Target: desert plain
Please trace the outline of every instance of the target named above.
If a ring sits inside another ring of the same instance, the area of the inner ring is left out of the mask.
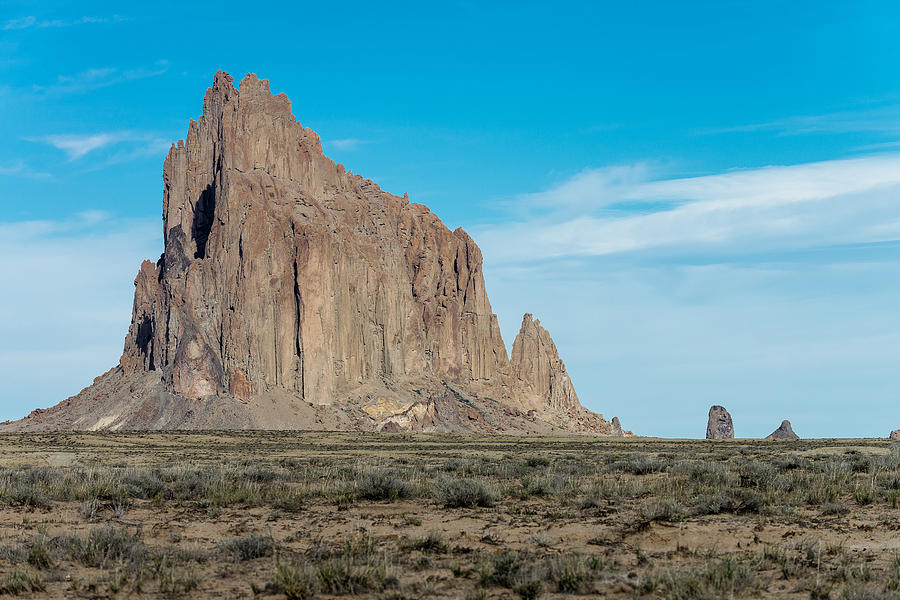
[[[20,434],[0,436],[0,596],[77,598],[509,598],[813,598],[871,599],[900,597],[900,444],[886,440],[704,441],[629,438],[489,436],[414,434],[261,432],[143,433]]]

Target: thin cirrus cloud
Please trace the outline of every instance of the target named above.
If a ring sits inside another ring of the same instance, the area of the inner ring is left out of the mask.
[[[900,105],[891,104],[862,110],[850,110],[814,115],[797,115],[769,121],[717,128],[700,129],[697,133],[704,135],[756,132],[770,132],[783,136],[798,135],[856,133],[864,132],[890,135],[900,133]]]
[[[30,167],[23,160],[19,160],[13,163],[0,165],[0,176],[15,176],[39,179],[49,177],[51,174],[44,172],[35,170]]]
[[[169,62],[165,60],[159,60],[148,66],[138,67],[130,69],[121,69],[113,67],[93,68],[71,75],[59,75],[54,83],[41,85],[37,83],[31,87],[31,92],[39,96],[51,96],[82,93],[122,83],[163,75],[169,70]]]
[[[128,145],[128,150],[120,156],[135,158],[140,156],[151,155],[162,151],[167,147],[169,142],[160,136],[154,134],[130,131],[121,131],[82,135],[70,134],[55,134],[26,138],[28,141],[47,144],[65,153],[69,161],[75,161],[94,151],[107,147],[117,145]]]
[[[127,20],[117,14],[110,17],[92,16],[84,16],[73,20],[51,19],[38,19],[36,16],[30,15],[28,16],[7,20],[2,27],[3,30],[21,30],[35,28],[56,28],[90,24],[96,24],[114,22],[119,22]]]
[[[356,138],[345,138],[343,139],[337,139],[328,141],[327,144],[338,150],[350,151],[358,149],[366,141]]]
[[[583,171],[552,189],[519,199],[528,212],[513,223],[482,227],[478,237],[486,255],[499,263],[527,262],[551,258],[609,255],[663,249],[670,254],[683,250],[717,253],[746,253],[769,249],[791,249],[850,244],[868,244],[900,240],[900,154],[886,154],[853,159],[835,160],[789,166],[775,166],[687,178],[662,178],[645,164]]]

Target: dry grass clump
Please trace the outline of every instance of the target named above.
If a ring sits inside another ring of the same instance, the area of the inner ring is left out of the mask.
[[[46,589],[45,583],[39,574],[27,569],[17,567],[12,571],[0,576],[0,595],[7,595],[16,596],[27,593],[42,592]]]
[[[219,542],[218,545],[219,550],[231,557],[234,563],[242,562],[272,555],[277,547],[274,540],[270,535],[250,534],[244,536],[228,538]]]
[[[355,483],[355,494],[358,498],[367,500],[390,501],[412,498],[414,494],[414,489],[410,484],[400,478],[394,470],[388,469],[377,469],[362,473]]]
[[[492,507],[496,503],[498,496],[497,492],[490,486],[481,480],[468,478],[447,478],[439,481],[435,488],[435,499],[446,508],[461,508]]]
[[[397,579],[392,573],[391,561],[388,555],[379,549],[375,540],[367,536],[359,536],[346,539],[336,544],[318,543],[308,552],[303,560],[285,561],[277,560],[274,576],[267,586],[268,590],[292,599],[303,599],[317,597],[321,594],[349,595],[381,591],[397,585]]]
[[[640,591],[644,594],[648,594],[668,600],[700,600],[720,598],[757,598],[761,588],[761,581],[758,575],[759,563],[757,559],[740,560],[729,558],[711,560],[699,568],[669,570],[649,576],[643,581]]]
[[[576,554],[570,554],[548,558],[539,558],[526,553],[505,551],[484,559],[479,566],[479,583],[483,588],[498,587],[510,589],[523,598],[537,598],[545,591],[575,594],[585,594],[592,591],[592,582],[605,568],[603,560],[595,556],[583,556]]]
[[[110,525],[94,529],[86,536],[70,536],[62,542],[71,557],[89,567],[106,568],[117,564],[134,563],[141,562],[146,553],[146,548],[139,534],[129,532],[126,528]]]

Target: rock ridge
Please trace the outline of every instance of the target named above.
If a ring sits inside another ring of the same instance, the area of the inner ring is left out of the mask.
[[[253,428],[536,432],[557,430],[613,435],[613,425],[582,406],[550,334],[528,313],[508,355],[485,289],[480,248],[462,228],[451,231],[426,207],[390,193],[324,156],[318,135],[295,120],[287,95],[270,93],[268,81],[249,73],[236,89],[231,76],[219,70],[204,97],[201,117],[189,122],[186,138],[172,145],[163,164],[163,253],[158,262],[144,261],[136,275],[132,319],[118,366],[96,379],[93,385],[53,408],[1,426],[0,430],[90,429]]]

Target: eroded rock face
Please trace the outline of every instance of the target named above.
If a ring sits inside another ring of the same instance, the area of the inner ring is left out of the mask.
[[[525,313],[520,330],[514,342],[510,359],[513,374],[530,393],[526,396],[536,404],[529,408],[541,408],[544,404],[558,410],[569,411],[580,406],[576,392],[549,332],[530,314]]]
[[[613,417],[611,423],[612,431],[612,435],[616,437],[624,437],[625,434],[618,418],[619,417]]]
[[[783,420],[780,426],[775,431],[765,438],[771,440],[793,440],[800,439],[798,435],[793,431],[789,420]]]
[[[206,94],[200,119],[190,122],[186,139],[173,145],[164,163],[163,227],[165,250],[158,263],[144,262],[136,278],[133,314],[119,368],[79,395],[77,405],[101,392],[111,406],[118,395],[142,407],[103,417],[110,428],[142,423],[131,413],[150,410],[161,399],[205,405],[227,400],[246,427],[262,419],[254,412],[264,400],[334,408],[346,416],[345,428],[395,430],[457,428],[492,429],[491,414],[505,415],[516,431],[543,427],[611,434],[611,424],[582,407],[550,334],[526,313],[510,360],[484,287],[481,250],[463,229],[449,230],[428,208],[387,192],[324,156],[317,134],[297,123],[285,94],[271,95],[267,82],[249,74],[236,90],[230,76],[220,71]],[[297,410],[284,412],[285,426],[303,428],[310,426]]]
[[[731,416],[723,406],[717,405],[713,405],[709,411],[706,439],[734,439],[734,434],[733,424]]]
[[[900,429],[899,429],[891,431],[890,436],[889,436],[891,440],[900,440]]]
[[[428,209],[381,191],[375,184],[346,172],[323,155],[317,135],[294,120],[287,97],[270,95],[267,82],[248,75],[238,93],[227,74],[220,73],[204,99],[204,115],[190,125],[186,141],[171,148],[164,167],[164,255],[156,266],[145,263],[137,280],[133,321],[121,363],[126,371],[161,370],[172,392],[191,399],[227,393],[244,398],[276,388],[288,389],[312,403],[327,404],[364,381],[428,376],[455,381],[485,380],[500,374],[508,359],[483,285],[480,249],[462,229],[451,233]]]

